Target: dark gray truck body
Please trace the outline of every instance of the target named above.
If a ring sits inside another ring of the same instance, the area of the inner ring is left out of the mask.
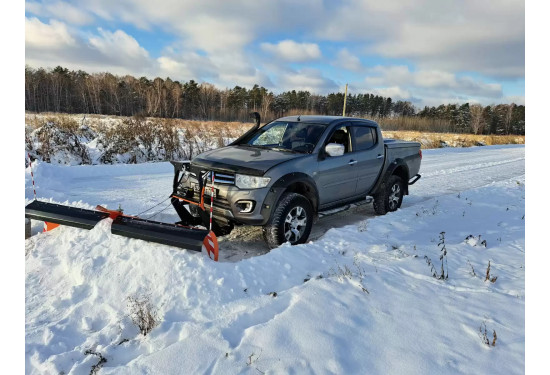
[[[196,191],[198,184],[196,176],[199,171],[213,171],[215,175],[214,219],[219,223],[254,225],[267,225],[283,193],[290,191],[300,193],[310,201],[315,215],[323,211],[366,199],[376,194],[385,181],[392,175],[398,175],[404,182],[404,195],[408,194],[407,184],[417,182],[421,160],[420,143],[383,139],[379,126],[376,122],[364,119],[332,116],[290,116],[275,120],[280,122],[323,125],[324,129],[317,142],[308,152],[292,152],[277,148],[271,149],[242,144],[235,144],[202,153],[193,159],[185,177],[175,187],[176,194],[190,196],[189,191]],[[344,155],[331,157],[325,150],[328,142],[334,140],[336,131],[342,132],[342,128],[349,133]],[[235,183],[236,174],[270,178],[269,183],[265,187],[250,189],[238,188]],[[370,148],[359,150],[359,134],[370,133],[375,140]],[[242,212],[243,205],[238,202],[253,202],[253,209],[249,212]],[[207,206],[211,203],[208,195],[204,201]],[[204,194],[209,194],[210,188],[208,184]],[[200,194],[195,194],[196,200]]]

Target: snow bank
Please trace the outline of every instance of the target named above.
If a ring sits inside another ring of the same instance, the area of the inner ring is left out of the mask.
[[[66,227],[31,237],[26,244],[26,372],[35,373],[87,374],[103,358],[101,374],[163,373],[168,374],[195,373],[390,373],[394,374],[427,373],[524,373],[525,276],[524,179],[513,179],[485,187],[421,201],[393,213],[329,231],[317,241],[294,247],[284,245],[266,254],[238,261],[214,263],[202,254],[110,235],[108,219],[89,231]],[[129,317],[128,300],[132,296],[148,296],[162,321],[144,338]],[[436,279],[441,270],[441,231],[447,253],[443,264],[448,280]],[[45,180],[49,167],[40,164],[36,173]],[[489,260],[491,277],[497,276],[496,282],[485,281]],[[493,348],[493,331],[498,335]],[[483,338],[486,328],[489,346]]]
[[[242,129],[233,129],[211,124],[207,126],[187,126],[179,125],[170,119],[139,118],[141,117],[88,119],[74,115],[60,115],[56,117],[38,116],[34,119],[26,118],[33,125],[27,124],[25,128],[25,149],[33,158],[57,165],[106,164],[130,164],[185,159],[189,159],[205,151],[228,144],[235,139],[235,131],[239,135],[247,131],[247,126],[243,124]]]

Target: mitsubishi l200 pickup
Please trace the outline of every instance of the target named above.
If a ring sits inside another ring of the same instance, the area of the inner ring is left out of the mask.
[[[213,229],[217,236],[227,234],[237,225],[262,226],[264,239],[271,249],[283,243],[299,244],[307,242],[315,218],[326,211],[348,206],[352,203],[372,201],[376,214],[383,214],[397,210],[401,206],[404,195],[408,195],[408,186],[418,181],[422,154],[419,143],[384,139],[377,123],[368,119],[334,116],[292,116],[280,118],[260,127],[260,116],[256,113],[256,125],[242,136],[227,146],[205,152],[186,162],[173,162],[175,169],[172,203],[184,224],[207,222],[211,201]]]

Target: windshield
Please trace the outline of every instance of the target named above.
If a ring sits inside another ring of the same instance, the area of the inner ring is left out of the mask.
[[[245,145],[274,149],[305,153],[311,153],[315,147],[319,139],[327,125],[296,122],[291,122],[275,121],[259,129],[240,144]]]

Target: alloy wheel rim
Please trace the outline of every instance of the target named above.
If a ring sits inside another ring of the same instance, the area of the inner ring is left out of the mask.
[[[400,199],[401,191],[400,185],[397,183],[392,186],[391,191],[389,197],[389,206],[391,210],[395,210],[397,207]]]
[[[284,232],[285,240],[295,244],[303,235],[305,231],[307,223],[307,217],[306,210],[300,206],[296,206],[290,210],[285,219],[284,226]]]

